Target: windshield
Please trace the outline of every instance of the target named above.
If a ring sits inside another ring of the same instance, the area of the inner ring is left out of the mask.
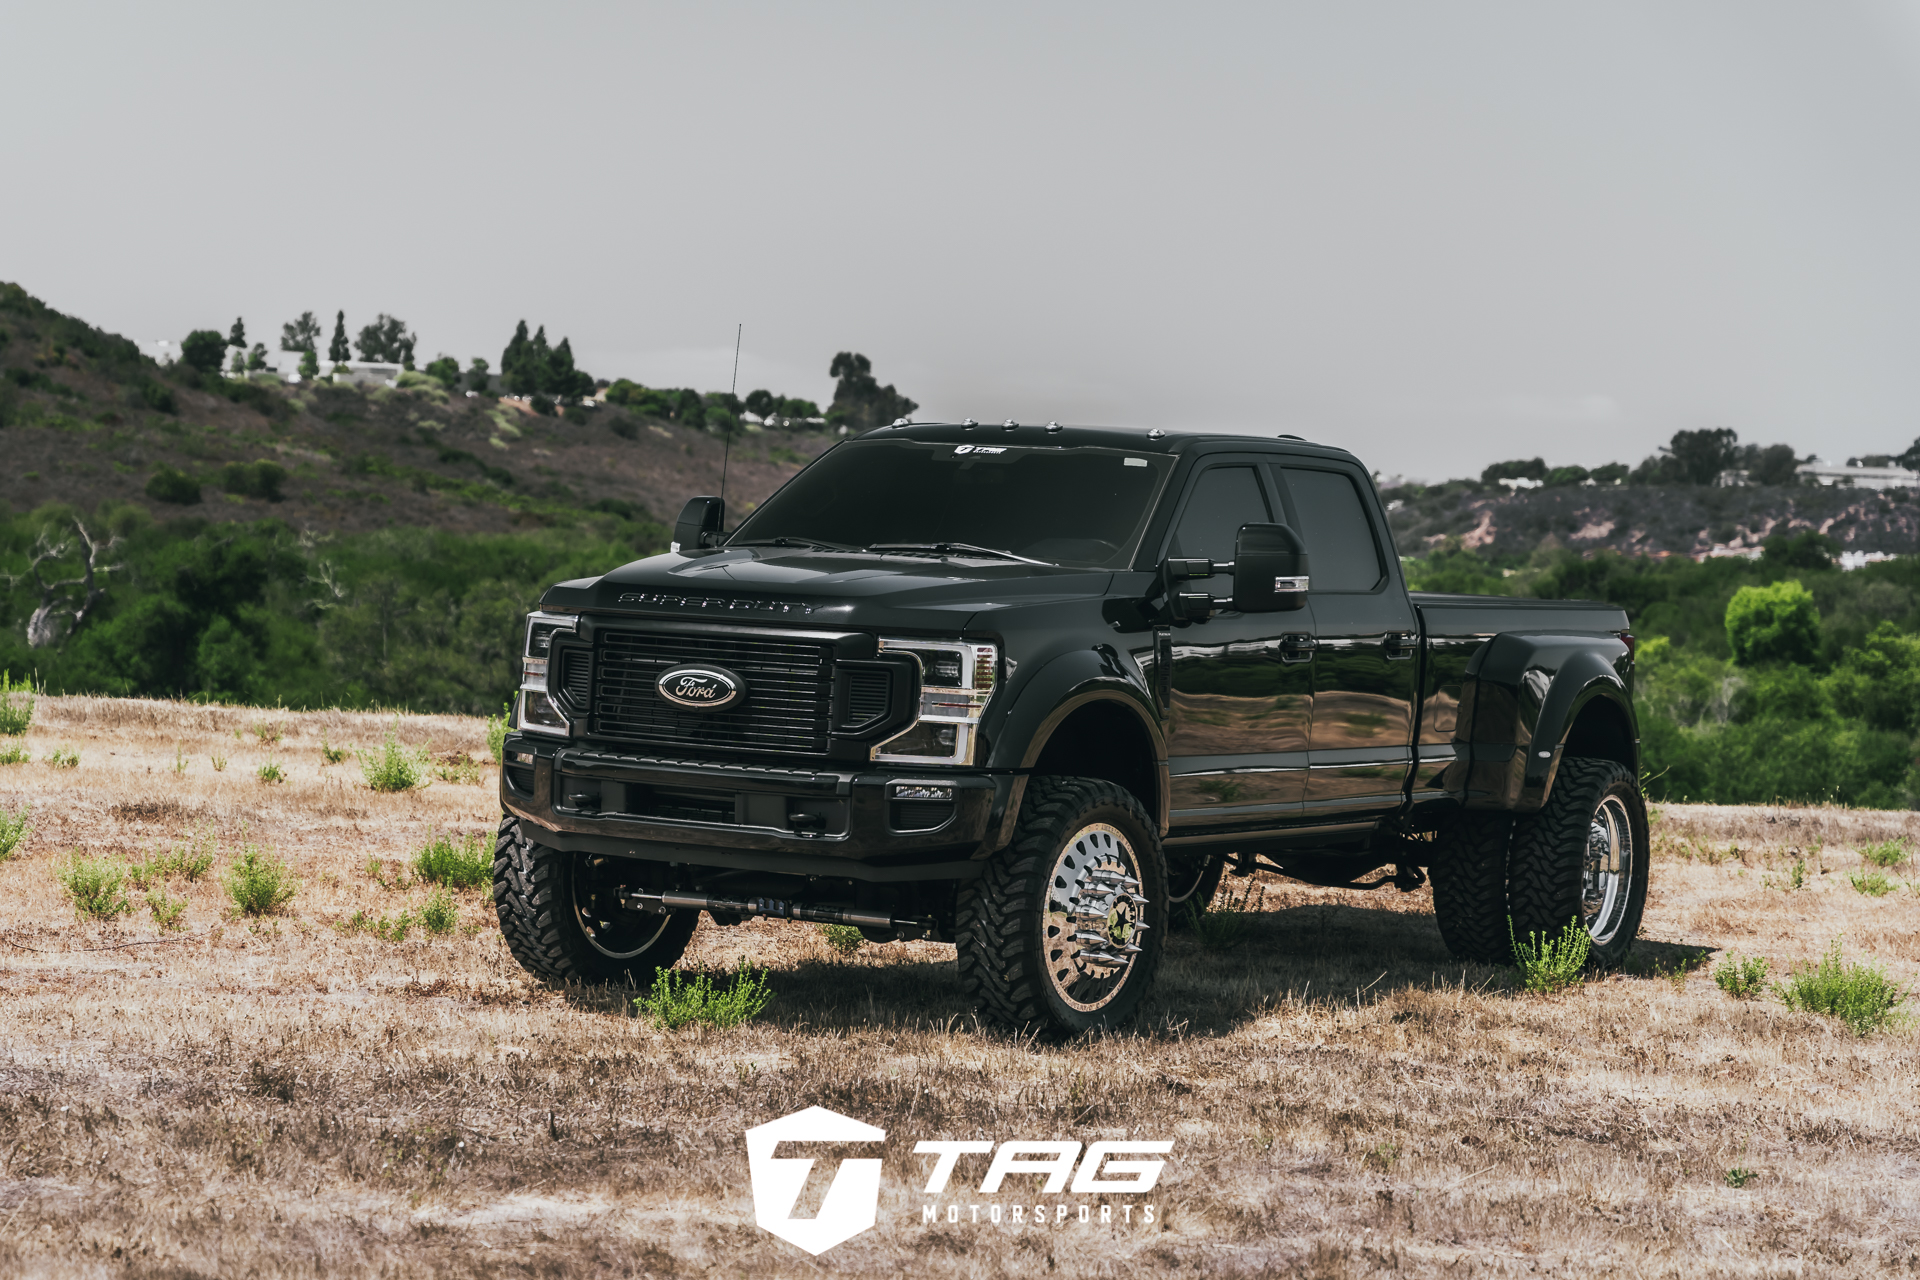
[[[957,555],[989,549],[1017,557],[1074,567],[1125,569],[1172,459],[1105,448],[1058,448],[930,443],[899,439],[846,444],[825,454],[776,493],[734,533],[731,545],[787,538],[862,549],[878,546],[954,547]]]

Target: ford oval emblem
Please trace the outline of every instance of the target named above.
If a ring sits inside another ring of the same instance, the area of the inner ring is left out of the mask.
[[[661,698],[677,707],[702,711],[719,709],[736,703],[745,693],[745,682],[739,675],[718,667],[701,665],[681,665],[669,669],[659,675],[656,681],[656,690]]]

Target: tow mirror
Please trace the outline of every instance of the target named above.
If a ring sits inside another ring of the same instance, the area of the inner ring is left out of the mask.
[[[724,517],[724,504],[721,498],[713,496],[698,496],[688,500],[679,516],[675,526],[670,550],[677,553],[717,545],[721,539]]]
[[[1298,610],[1305,605],[1310,582],[1308,555],[1298,535],[1284,524],[1249,524],[1241,526],[1236,540],[1235,559],[1232,568],[1232,608],[1244,614]]]

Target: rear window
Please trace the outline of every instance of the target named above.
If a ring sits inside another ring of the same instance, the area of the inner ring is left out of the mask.
[[[1352,478],[1343,472],[1288,467],[1280,469],[1298,515],[1300,534],[1310,555],[1311,585],[1313,591],[1368,591],[1377,586],[1386,572],[1363,500]]]

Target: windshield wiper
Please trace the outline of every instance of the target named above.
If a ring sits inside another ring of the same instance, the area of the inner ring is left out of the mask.
[[[812,538],[782,535],[774,538],[727,542],[727,547],[763,546],[786,547],[799,547],[835,551],[855,551],[859,548]]]
[[[942,555],[980,555],[1030,564],[1045,565],[1052,563],[1021,556],[1001,550],[966,543],[952,542],[931,543],[891,543],[871,544],[865,549],[871,552],[892,550],[929,552]]]

